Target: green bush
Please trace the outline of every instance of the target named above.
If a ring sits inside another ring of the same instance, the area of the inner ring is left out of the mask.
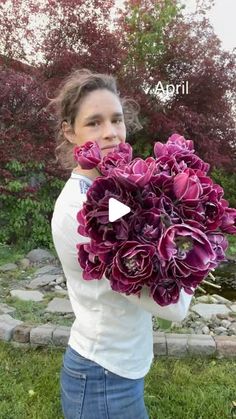
[[[2,189],[0,208],[0,243],[14,245],[22,248],[27,251],[37,247],[42,247],[53,248],[50,225],[55,201],[65,183],[66,182],[51,175],[44,171],[45,165],[33,162],[27,163],[19,163],[16,159],[6,165],[4,170],[11,174],[1,179]]]
[[[216,168],[214,168],[211,173],[211,176],[215,183],[216,183],[222,186],[225,192],[224,197],[225,199],[229,201],[230,208],[231,207],[236,207],[236,173],[228,173],[222,169]]]

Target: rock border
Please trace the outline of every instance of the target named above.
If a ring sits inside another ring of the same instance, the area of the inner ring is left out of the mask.
[[[211,357],[219,359],[224,358],[236,358],[236,336],[217,336],[193,334],[183,334],[159,332],[153,331],[153,350],[155,358],[163,357],[172,357],[176,358],[191,357]],[[66,348],[68,344],[71,327],[54,325],[54,324],[31,325],[13,318],[9,314],[0,315],[0,340],[10,342],[16,347],[43,347]]]
[[[199,356],[217,358],[236,358],[236,335],[231,336],[225,335],[192,334],[176,333],[153,331],[153,347],[154,357],[173,357],[178,358]],[[8,314],[2,314],[0,317],[0,341],[10,342],[13,346],[25,348],[34,347],[42,347],[63,348],[67,347],[70,335],[71,326],[61,326],[50,323],[35,325],[15,319]],[[19,261],[19,266],[23,267],[34,266],[40,267],[46,263],[55,262],[56,266],[60,266],[59,261],[46,249],[37,248],[30,251],[25,258]],[[18,268],[17,264],[11,263],[0,267],[4,271],[14,270]]]

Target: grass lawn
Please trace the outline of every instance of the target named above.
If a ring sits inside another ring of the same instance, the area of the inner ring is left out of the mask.
[[[232,401],[236,401],[236,360],[194,359],[159,359],[153,362],[152,368],[145,378],[145,402],[151,419],[231,419]],[[64,349],[29,349],[15,348],[9,343],[0,341],[0,419],[63,419],[60,405],[59,382],[59,377]]]

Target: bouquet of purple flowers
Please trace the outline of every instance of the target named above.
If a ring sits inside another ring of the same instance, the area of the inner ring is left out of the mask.
[[[150,295],[159,305],[164,306],[177,302],[182,288],[189,294],[217,267],[220,262],[225,260],[225,254],[228,244],[225,234],[236,234],[236,212],[223,197],[223,188],[215,183],[207,174],[210,166],[195,154],[192,141],[174,133],[165,144],[156,141],[154,148],[154,157],[132,159],[132,147],[127,143],[121,144],[102,158],[98,143],[90,141],[80,147],[75,147],[73,155],[83,169],[97,167],[101,174],[93,183],[87,191],[87,201],[83,203],[83,208],[78,212],[77,219],[79,223],[78,233],[91,239],[89,243],[77,245],[79,263],[83,270],[83,280],[102,279],[103,275],[109,280],[113,290],[121,293],[139,295],[143,286],[150,288]],[[108,211],[110,198],[114,198],[130,207],[131,211],[121,218],[113,222],[109,222]]]

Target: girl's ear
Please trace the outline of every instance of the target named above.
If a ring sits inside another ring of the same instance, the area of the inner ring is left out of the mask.
[[[68,141],[72,143],[76,143],[76,138],[73,128],[68,122],[64,121],[63,121],[61,126],[63,133],[64,136]]]

